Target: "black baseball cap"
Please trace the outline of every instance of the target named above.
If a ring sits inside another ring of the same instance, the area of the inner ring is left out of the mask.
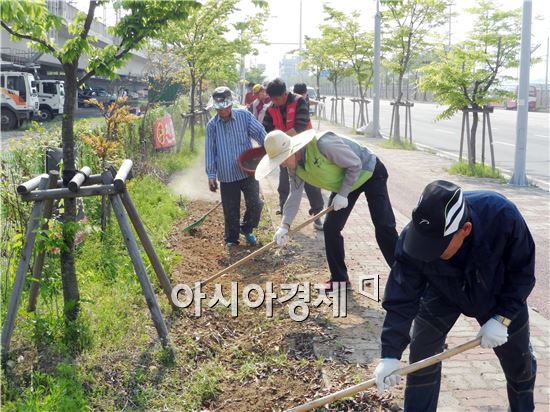
[[[453,183],[442,180],[437,180],[427,185],[422,193],[417,206],[412,213],[412,220],[408,226],[403,246],[406,254],[418,260],[425,262],[430,262],[438,259],[448,246],[454,234],[461,228],[468,218],[468,209],[461,188]]]

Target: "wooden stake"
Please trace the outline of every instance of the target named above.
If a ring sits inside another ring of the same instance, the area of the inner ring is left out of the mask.
[[[41,250],[35,258],[32,270],[32,282],[30,286],[29,299],[27,311],[34,312],[36,308],[36,304],[39,291],[39,282],[41,278],[45,257],[45,251]],[[42,226],[43,231],[44,230],[48,229],[48,224],[47,220],[51,218],[53,206],[53,199],[44,200],[43,217],[46,221]],[[57,186],[57,182],[59,175],[59,171],[53,170],[49,172],[48,188],[50,189]]]
[[[397,374],[401,376],[405,376],[409,374],[440,362],[479,345],[481,341],[480,337],[449,350],[419,361],[397,370],[390,374]],[[368,388],[376,385],[376,379],[372,378],[372,379],[351,387],[300,405],[287,411],[288,412],[302,412],[311,410],[322,406],[326,404],[355,394],[363,391]]]
[[[36,229],[38,228],[40,219],[43,210],[44,202],[38,201],[33,206],[30,217],[28,222],[25,243],[22,249],[20,258],[13,286],[11,297],[8,305],[8,309],[5,321],[2,329],[1,344],[2,355],[6,356],[9,351],[10,342],[14,327],[22,292],[36,237]],[[41,177],[39,185],[39,189],[45,189],[48,183],[48,177]]]
[[[135,230],[142,244],[147,255],[156,274],[158,280],[171,305],[175,308],[178,308],[173,303],[171,298],[172,286],[156,253],[138,213],[126,189],[120,196],[123,204]]]
[[[124,212],[124,208],[119,195],[115,194],[110,196],[110,201],[115,215],[119,224],[123,237],[125,243],[132,261],[136,274],[138,278],[155,326],[163,347],[169,349],[174,353],[172,345],[170,341],[169,334],[151,284],[147,275],[145,267],[140,255],[138,247],[129,223]],[[109,184],[112,180],[112,176],[110,172],[104,172],[104,183]]]

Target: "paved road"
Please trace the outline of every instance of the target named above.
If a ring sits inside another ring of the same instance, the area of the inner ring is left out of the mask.
[[[457,114],[450,119],[434,122],[435,117],[444,110],[435,104],[415,102],[411,110],[412,114],[412,123],[413,141],[448,153],[458,157],[460,141],[462,114]],[[528,177],[533,180],[542,188],[549,190],[550,184],[549,113],[529,112],[526,170]],[[496,166],[503,171],[513,171],[514,163],[516,136],[516,112],[496,108],[491,117],[491,122],[493,133]],[[391,107],[388,101],[382,101],[380,107],[380,114],[381,132],[385,135],[389,134],[391,115]],[[345,112],[346,126],[351,127],[353,123],[353,104],[346,98],[345,103]],[[481,120],[478,127],[477,144],[478,161],[481,156],[481,131],[482,125]],[[404,107],[401,111],[401,134],[404,135]],[[490,164],[490,147],[486,146],[485,161]],[[369,104],[369,115],[372,121],[372,104]],[[327,109],[327,118],[330,118],[329,102]]]

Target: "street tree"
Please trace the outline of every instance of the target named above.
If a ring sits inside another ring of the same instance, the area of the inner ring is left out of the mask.
[[[420,50],[424,50],[432,32],[446,21],[447,17],[446,12],[448,5],[448,0],[381,0],[384,7],[382,14],[382,21],[384,32],[384,42],[390,53],[386,58],[386,67],[398,75],[398,85],[397,94],[394,104],[394,116],[393,135],[389,137],[399,144],[401,142],[399,109],[403,95],[403,79],[408,70],[412,57]]]
[[[474,18],[474,28],[465,41],[455,45],[448,51],[439,49],[439,59],[421,69],[422,75],[419,86],[423,90],[431,90],[437,102],[448,107],[437,116],[437,120],[449,118],[459,111],[473,111],[468,150],[468,161],[472,170],[476,160],[476,133],[479,121],[479,112],[490,103],[500,101],[509,94],[501,85],[512,77],[502,74],[508,69],[518,67],[518,60],[521,38],[521,9],[515,9],[506,11],[499,8],[490,0],[481,0],[478,6],[467,10]]]
[[[330,22],[320,25],[321,34],[320,43],[326,54],[327,58],[326,60],[327,80],[332,84],[336,101],[333,108],[332,118],[337,121],[338,117],[337,110],[338,105],[337,100],[339,96],[338,93],[338,85],[341,79],[348,76],[352,73],[351,65],[346,54],[341,46],[341,33],[338,27],[334,25],[329,15],[324,20]]]
[[[208,0],[200,8],[193,11],[185,22],[172,23],[166,27],[162,34],[162,41],[177,57],[180,67],[179,76],[189,79],[190,99],[189,103],[190,125],[190,149],[195,150],[195,138],[194,117],[197,105],[201,104],[199,97],[202,90],[202,84],[210,76],[218,82],[235,78],[235,69],[238,62],[238,57],[252,52],[252,39],[258,30],[258,22],[251,18],[231,24],[230,20],[233,14],[238,11],[239,0]],[[238,33],[232,41],[230,37],[232,29]],[[226,80],[220,75],[226,75]]]
[[[249,68],[246,72],[245,77],[247,81],[253,82],[255,84],[262,84],[266,77],[265,75],[264,68],[262,67],[256,66]]]
[[[326,20],[330,21],[333,33],[339,37],[339,45],[341,52],[345,57],[347,61],[359,88],[359,95],[362,100],[366,99],[365,94],[372,80],[374,53],[373,47],[374,41],[374,33],[362,30],[362,26],[360,21],[361,17],[359,12],[355,11],[348,15],[327,5],[324,5],[324,11],[327,15]],[[362,110],[359,117],[363,116]]]
[[[146,39],[154,37],[172,20],[184,20],[192,9],[201,5],[195,1],[121,0],[115,4],[125,13],[117,24],[110,29],[115,42],[103,47],[98,44],[98,39],[90,31],[97,7],[107,1],[90,0],[87,12],[78,12],[72,22],[67,22],[62,18],[49,12],[44,1],[20,0],[2,1],[0,12],[0,25],[16,40],[26,39],[30,47],[45,53],[52,54],[60,63],[64,73],[65,93],[64,113],[62,121],[63,169],[63,180],[69,179],[76,173],[74,123],[77,89],[93,76],[98,75],[112,79],[116,78],[116,71],[124,65],[131,57],[130,52],[143,46]],[[78,315],[80,298],[78,283],[75,269],[74,250],[76,203],[74,199],[64,199],[63,228],[64,247],[60,255],[65,318],[67,322],[75,321]],[[64,44],[56,44],[50,34],[52,30],[61,30],[63,25],[67,27],[69,38]],[[79,60],[82,56],[88,58],[83,75],[78,76]]]
[[[304,45],[304,49],[300,52],[301,60],[298,67],[303,70],[308,70],[312,73],[316,80],[316,88],[317,96],[321,96],[320,91],[320,80],[322,72],[327,69],[328,65],[327,62],[329,58],[326,51],[323,47],[321,39],[307,36],[305,36]]]

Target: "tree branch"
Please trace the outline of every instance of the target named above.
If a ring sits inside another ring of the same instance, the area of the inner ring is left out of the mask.
[[[97,1],[95,0],[91,0],[89,6],[88,12],[84,25],[82,32],[80,33],[80,37],[83,39],[87,39],[95,13],[95,9],[97,6]]]
[[[20,33],[16,32],[11,28],[2,20],[0,20],[0,24],[7,32],[16,37],[33,41],[38,43],[42,45],[47,48],[50,52],[55,53],[57,52],[57,49],[56,49],[52,46],[42,39],[37,38],[33,36],[27,35]]]

